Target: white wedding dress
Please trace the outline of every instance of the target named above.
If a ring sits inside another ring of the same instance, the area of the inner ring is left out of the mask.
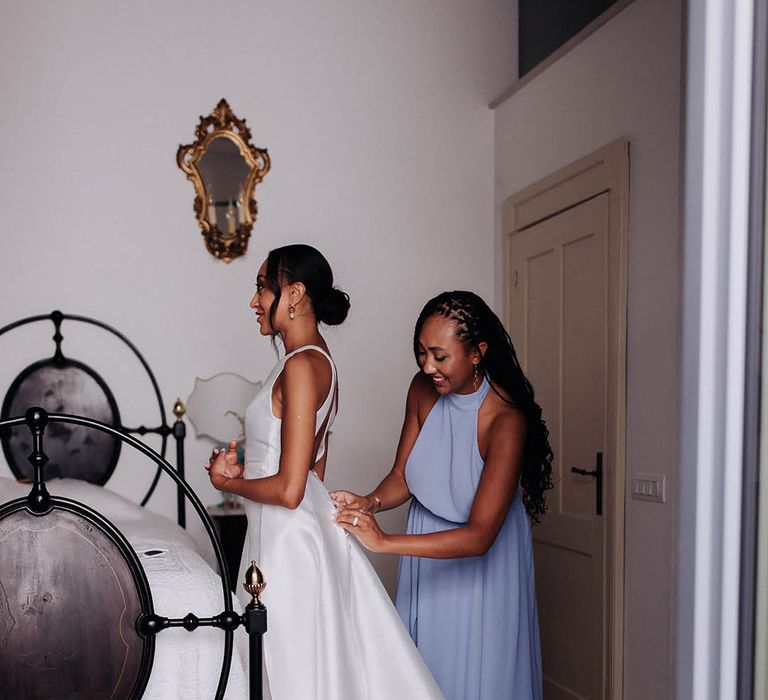
[[[418,700],[444,697],[418,653],[380,581],[356,540],[333,522],[335,508],[321,479],[310,469],[303,500],[296,510],[246,501],[248,526],[241,571],[255,559],[268,583],[261,598],[268,610],[268,628],[264,638],[265,696],[274,700]],[[282,357],[246,411],[245,479],[260,478],[278,473],[281,444],[281,421],[272,413],[272,389],[287,360],[298,352],[313,350],[325,355],[332,367],[331,391],[315,418],[318,433],[328,418],[317,459],[323,456],[326,436],[335,416],[336,370],[330,357],[317,346],[304,346]],[[243,592],[242,599],[245,605],[250,598]]]

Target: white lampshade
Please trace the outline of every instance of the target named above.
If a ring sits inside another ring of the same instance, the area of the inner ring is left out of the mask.
[[[206,437],[218,443],[226,443],[234,439],[239,440],[244,437],[244,418],[246,409],[262,386],[262,382],[252,382],[235,373],[223,372],[206,379],[196,377],[194,388],[186,403],[186,414],[198,437]]]

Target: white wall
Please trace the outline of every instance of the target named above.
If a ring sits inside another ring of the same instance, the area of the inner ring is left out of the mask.
[[[673,617],[676,503],[679,364],[678,337],[681,18],[680,0],[638,0],[496,109],[497,302],[501,308],[503,247],[500,218],[501,203],[510,195],[617,138],[627,135],[631,141],[628,341],[628,419],[627,452],[628,484],[635,472],[660,472],[667,477],[667,502],[663,505],[632,500],[627,493],[625,682],[626,700],[672,698]]]
[[[462,2],[384,0],[362,3],[346,0],[267,2],[118,2],[32,0],[0,6],[0,86],[5,99],[0,118],[0,205],[3,222],[0,268],[0,323],[54,309],[95,316],[118,327],[139,345],[156,371],[167,403],[190,394],[194,379],[230,369],[253,379],[264,378],[275,360],[269,343],[260,337],[248,306],[258,265],[270,248],[297,240],[316,244],[330,259],[340,284],[352,297],[349,322],[326,334],[341,372],[341,412],[336,424],[328,480],[330,486],[369,490],[389,468],[400,428],[406,388],[415,367],[409,346],[413,323],[426,298],[444,289],[465,287],[493,296],[493,116],[486,105],[516,74],[516,8],[501,0]],[[192,209],[193,189],[175,163],[177,145],[191,142],[199,115],[209,113],[222,96],[251,127],[256,145],[268,147],[273,168],[257,191],[260,213],[247,257],[226,267],[205,251]],[[189,479],[206,503],[217,500],[201,469],[211,447],[191,434],[187,452]],[[145,418],[129,406],[139,401],[139,386],[125,378],[117,401],[133,421]],[[4,374],[27,363],[26,346],[0,346]],[[124,365],[104,350],[92,361],[106,375]],[[392,586],[396,559],[378,564],[385,581]],[[162,512],[173,502],[167,487],[151,504]],[[403,526],[403,511],[382,520],[392,528]]]

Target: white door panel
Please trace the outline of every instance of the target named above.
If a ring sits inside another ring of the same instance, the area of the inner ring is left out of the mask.
[[[606,192],[512,235],[508,250],[511,287],[509,291],[509,330],[546,419],[555,456],[553,467],[554,489],[547,494],[548,511],[534,531],[537,585],[541,630],[546,700],[577,699],[602,700],[605,696],[607,627],[606,562],[606,521],[603,492],[600,502],[596,476],[571,473],[571,466],[590,471],[596,468],[597,453],[607,454],[607,391],[609,314],[608,295],[608,235],[610,198]],[[604,473],[612,466],[603,460]]]

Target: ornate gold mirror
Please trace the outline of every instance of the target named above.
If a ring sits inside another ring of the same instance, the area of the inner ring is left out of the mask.
[[[196,193],[194,207],[209,253],[227,263],[246,253],[248,241],[257,215],[257,204],[254,198],[255,188],[270,169],[270,159],[266,149],[257,148],[250,143],[251,133],[244,120],[236,117],[223,98],[209,116],[200,118],[200,122],[195,131],[196,141],[189,145],[180,145],[177,152],[177,163],[194,185]]]

